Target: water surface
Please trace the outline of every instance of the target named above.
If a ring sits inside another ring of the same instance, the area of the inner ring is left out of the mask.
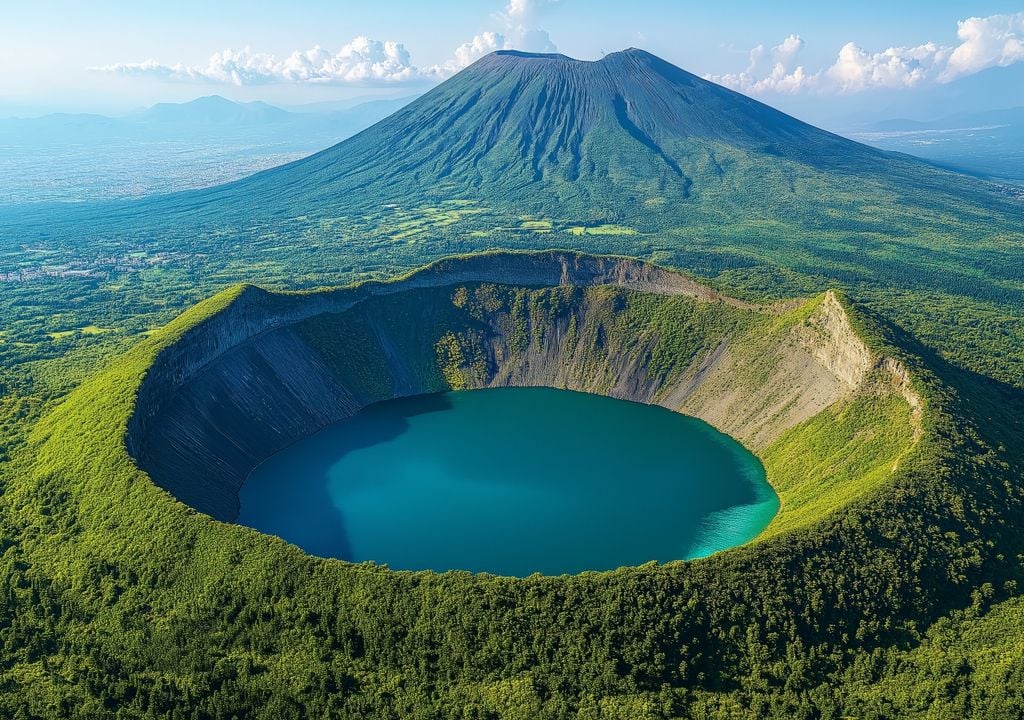
[[[597,396],[545,388],[510,388],[413,397],[376,404],[278,453],[254,470],[242,488],[239,522],[286,539],[313,554],[358,562],[370,560],[398,569],[471,570],[507,575],[558,574],[699,557],[751,540],[778,511],[778,498],[766,483],[760,461],[740,445],[702,421],[660,408]]]

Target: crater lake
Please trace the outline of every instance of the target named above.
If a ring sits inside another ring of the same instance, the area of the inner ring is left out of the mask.
[[[737,442],[702,421],[666,409],[600,396],[547,388],[503,388],[418,396],[378,403],[279,452],[253,470],[240,490],[240,523],[287,540],[312,554],[355,562],[372,561],[402,570],[463,570],[515,576],[570,573],[700,557],[747,542],[757,535],[778,511],[779,499],[766,481],[761,461]]]

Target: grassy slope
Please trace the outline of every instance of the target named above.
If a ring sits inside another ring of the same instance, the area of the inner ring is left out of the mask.
[[[811,525],[820,519],[868,496],[889,478],[895,464],[912,446],[912,419],[909,406],[900,398],[892,396],[885,398],[867,396],[844,402],[838,407],[829,409],[791,430],[763,452],[762,457],[772,482],[784,503],[779,514],[766,531],[767,536],[783,533],[796,527]]]
[[[292,547],[241,527],[215,523],[174,502],[135,469],[120,444],[135,387],[157,350],[238,297],[236,289],[198,307],[77,390],[35,431],[2,504],[5,526],[15,528],[22,542],[5,548],[9,600],[0,633],[8,650],[0,676],[6,710],[30,707],[39,715],[101,716],[116,704],[132,716],[185,704],[212,713],[249,707],[256,717],[290,717],[302,702],[311,714],[451,713],[455,707],[483,716],[502,709],[537,717],[559,717],[594,703],[630,717],[681,715],[699,699],[683,688],[737,688],[737,697],[767,697],[792,704],[813,702],[809,690],[852,649],[913,635],[913,620],[961,603],[975,577],[992,574],[992,553],[985,546],[987,465],[958,467],[949,455],[964,431],[940,409],[951,407],[942,385],[926,381],[921,390],[930,398],[925,439],[882,492],[871,490],[836,519],[822,518],[812,532],[789,534],[697,563],[652,566],[578,578],[510,580],[462,575],[398,574],[306,557]],[[629,339],[640,329],[684,325],[667,321],[676,312],[699,318],[687,302],[640,299],[616,317]],[[830,434],[817,427],[799,435],[813,453],[846,443],[846,426]],[[557,313],[559,292],[527,295],[524,313]],[[415,332],[409,341],[429,344],[435,335]],[[614,307],[614,292],[598,300]],[[814,571],[798,570],[813,557]],[[824,509],[804,506],[807,517]]]

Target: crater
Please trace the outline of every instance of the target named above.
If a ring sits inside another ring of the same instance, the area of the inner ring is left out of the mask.
[[[687,540],[677,532],[675,550],[658,549],[594,560],[502,566],[478,562],[459,568],[516,574],[606,569],[625,563],[688,558],[796,530],[869,492],[883,482],[916,439],[920,402],[900,361],[874,354],[854,329],[845,303],[833,293],[764,308],[725,296],[681,274],[633,259],[551,251],[538,253],[493,253],[446,259],[398,279],[310,293],[273,293],[251,286],[233,288],[198,307],[177,325],[177,334],[156,355],[140,385],[126,435],[127,451],[154,482],[194,509],[225,522],[245,522],[275,533],[274,525],[240,517],[240,491],[255,467],[272,467],[278,453],[357,421],[361,410],[404,398],[452,398],[441,393],[489,388],[543,388],[567,390],[658,406],[706,423],[759,456],[782,505],[776,514],[762,512],[772,493],[709,508]],[[754,525],[739,523],[712,543],[714,513],[760,503],[761,514]],[[327,551],[277,530],[311,552],[356,560],[370,559],[418,570],[423,564],[348,550]],[[643,493],[627,466],[620,466],[602,482]],[[289,492],[290,475],[277,473],[277,505]],[[430,525],[421,525],[411,543],[426,543]],[[344,487],[330,502],[347,513]],[[468,563],[426,562],[431,569],[451,569]]]

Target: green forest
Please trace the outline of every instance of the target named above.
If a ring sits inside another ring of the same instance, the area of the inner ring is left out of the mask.
[[[559,577],[507,578],[466,573],[392,572],[383,566],[316,559],[279,540],[197,513],[155,486],[126,454],[123,439],[141,382],[154,359],[230,313],[277,312],[309,296],[273,296],[239,285],[190,310],[87,380],[33,429],[13,460],[2,506],[5,526],[14,530],[4,550],[7,599],[3,628],[3,713],[12,717],[341,717],[594,718],[751,717],[1012,717],[1024,707],[1019,685],[1021,546],[1020,451],[1005,441],[1020,426],[1009,400],[1016,390],[955,368],[867,309],[842,300],[857,331],[874,353],[905,362],[925,403],[921,439],[884,482],[823,507],[803,499],[800,484],[820,472],[799,464],[828,455],[874,425],[890,432],[901,421],[869,394],[855,406],[797,427],[763,454],[770,479],[801,519],[750,545],[700,560]],[[488,318],[518,343],[587,307],[576,326],[581,346],[597,347],[587,334],[603,327],[606,352],[651,337],[667,377],[690,360],[688,353],[720,336],[747,337],[752,355],[764,355],[763,339],[809,322],[820,300],[763,317],[715,303],[607,290],[521,290],[482,285],[389,294],[359,314],[307,320],[301,333],[370,396],[384,385],[366,329],[385,322],[431,359],[421,370],[440,389],[471,382],[477,359],[473,330]],[[359,285],[328,294],[335,299],[365,294]],[[344,349],[353,339],[364,354],[349,356]],[[854,463],[849,481],[868,482]],[[583,365],[600,368],[602,353]]]

